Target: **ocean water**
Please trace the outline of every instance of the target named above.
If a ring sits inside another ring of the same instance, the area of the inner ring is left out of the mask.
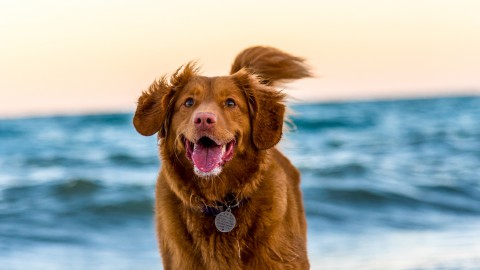
[[[480,96],[432,99],[293,105],[296,128],[286,135],[280,147],[302,172],[302,187],[308,222],[308,248],[312,269],[390,269],[394,270],[447,269],[480,269]],[[155,137],[144,137],[136,133],[131,124],[132,114],[109,114],[7,119],[0,120],[0,269],[161,269],[153,225],[154,185],[159,164]]]

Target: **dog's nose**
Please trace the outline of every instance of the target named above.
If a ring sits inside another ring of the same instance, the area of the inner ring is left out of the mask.
[[[214,113],[206,112],[199,112],[195,114],[194,121],[195,126],[200,129],[208,129],[213,128],[217,120],[217,118],[215,114]]]

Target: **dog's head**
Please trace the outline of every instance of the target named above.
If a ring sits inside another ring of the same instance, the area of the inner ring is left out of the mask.
[[[161,151],[164,162],[175,162],[184,166],[182,170],[192,170],[197,176],[205,178],[217,176],[233,167],[242,168],[252,155],[272,147],[281,139],[285,108],[283,103],[284,95],[262,81],[246,69],[242,69],[229,76],[213,77],[200,76],[194,64],[190,63],[180,68],[168,79],[164,77],[154,82],[140,97],[134,118],[134,126],[140,134],[148,136],[158,133],[161,143]]]

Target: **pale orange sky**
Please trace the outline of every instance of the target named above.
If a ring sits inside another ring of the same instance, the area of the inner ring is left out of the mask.
[[[0,1],[0,116],[82,112],[133,111],[138,96],[157,76],[172,72],[179,66],[193,59],[199,59],[205,75],[226,75],[235,56],[240,50],[253,45],[270,45],[306,58],[318,77],[289,84],[287,93],[303,101],[383,98],[480,93],[480,0],[355,1],[160,1],[40,1]]]

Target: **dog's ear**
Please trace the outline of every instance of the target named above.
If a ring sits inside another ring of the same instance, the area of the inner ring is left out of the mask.
[[[265,150],[274,146],[280,141],[282,134],[285,110],[285,106],[282,102],[286,96],[273,88],[261,83],[258,78],[250,74],[247,70],[243,69],[232,75],[234,80],[237,84],[245,93],[249,106],[249,110],[252,128],[252,140],[255,146],[261,150]]]
[[[169,100],[172,95],[172,88],[166,81],[165,77],[162,78],[153,82],[150,86],[148,90],[143,92],[143,94],[139,97],[136,111],[133,120],[134,126],[139,133],[145,136],[149,136],[159,132],[159,137],[163,138],[166,134],[166,130],[163,126],[165,122],[167,115]]]
[[[280,141],[282,134],[285,110],[285,106],[282,102],[284,98],[284,95],[275,90],[263,87],[255,90],[257,108],[252,127],[253,141],[257,148],[262,149],[260,150],[268,149],[274,146]]]
[[[158,132],[159,138],[164,138],[167,136],[171,111],[174,101],[175,93],[182,89],[188,81],[191,76],[196,74],[198,69],[196,67],[195,62],[191,62],[186,65],[181,67],[173,74],[168,83],[165,75],[160,79],[153,82],[146,92],[145,90],[138,100],[137,108],[133,120],[134,126],[139,133],[146,136],[152,135]]]

